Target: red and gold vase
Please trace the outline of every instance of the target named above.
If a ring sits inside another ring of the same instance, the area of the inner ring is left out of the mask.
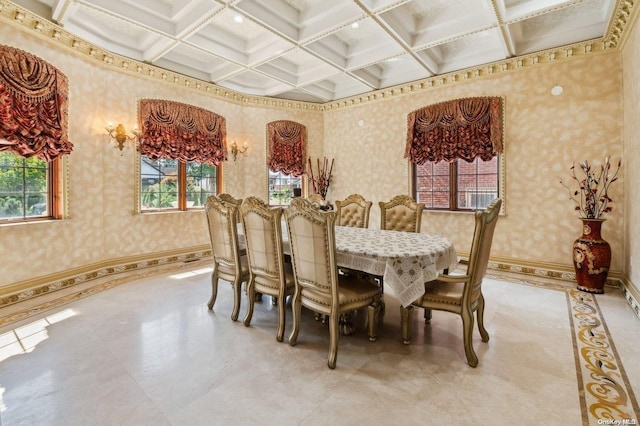
[[[611,249],[609,243],[603,240],[601,236],[601,227],[604,219],[581,219],[583,223],[583,231],[582,236],[575,240],[573,246],[573,260],[578,290],[593,293],[603,293],[611,261]]]

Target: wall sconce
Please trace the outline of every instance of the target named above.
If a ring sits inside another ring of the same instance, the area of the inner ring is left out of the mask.
[[[244,143],[242,148],[238,148],[236,141],[234,140],[231,145],[231,152],[233,159],[234,163],[236,161],[238,154],[243,154],[247,151],[248,146],[247,142]]]
[[[123,124],[119,124],[114,128],[113,124],[110,121],[105,129],[106,129],[111,139],[115,140],[117,144],[116,148],[118,148],[121,152],[124,148],[124,145],[127,140],[133,140],[137,139],[138,133],[137,126],[132,131],[133,135],[128,135],[125,128]]]

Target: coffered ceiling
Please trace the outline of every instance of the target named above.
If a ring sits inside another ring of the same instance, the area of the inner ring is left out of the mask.
[[[60,26],[68,32],[110,52],[249,95],[322,103],[358,95],[388,87],[605,36],[617,6],[615,0],[15,0],[16,4]]]

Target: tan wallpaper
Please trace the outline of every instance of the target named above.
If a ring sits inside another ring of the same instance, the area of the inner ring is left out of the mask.
[[[340,199],[355,191],[374,201],[370,226],[379,226],[379,209],[376,203],[401,193],[408,193],[408,164],[404,157],[407,114],[417,108],[450,99],[472,96],[504,96],[506,109],[505,142],[506,168],[506,215],[499,220],[492,255],[509,259],[571,265],[571,244],[581,233],[581,225],[565,190],[558,183],[558,177],[568,177],[572,162],[586,159],[599,162],[608,154],[618,159],[623,151],[622,139],[621,72],[619,54],[612,53],[532,68],[454,86],[441,88],[327,113],[325,117],[325,153],[340,158],[336,165],[336,178],[328,196]],[[426,212],[424,216],[422,230],[451,237],[460,253],[469,250],[473,232],[473,218],[471,214]],[[612,270],[621,271],[623,264],[623,185],[612,187],[614,209],[603,228],[603,237],[611,243],[613,253]],[[564,91],[561,96],[551,96],[550,91],[554,85],[563,85]]]
[[[0,287],[20,281],[110,259],[209,244],[204,215],[200,212],[134,215],[136,155],[132,148],[121,154],[108,141],[104,128],[107,121],[134,125],[137,98],[163,98],[207,108],[226,117],[229,140],[248,143],[249,151],[236,162],[230,161],[223,166],[224,190],[242,198],[254,194],[266,198],[267,185],[265,123],[286,118],[307,125],[311,157],[335,157],[334,180],[327,196],[334,200],[356,192],[375,202],[369,226],[378,227],[379,217],[377,202],[409,190],[408,162],[403,158],[407,114],[418,107],[453,98],[484,95],[504,96],[506,105],[506,215],[499,220],[492,255],[516,261],[549,263],[567,266],[571,264],[571,245],[582,229],[564,189],[558,184],[558,176],[567,177],[572,162],[587,159],[599,162],[607,153],[617,158],[623,153],[621,58],[618,52],[596,55],[406,95],[359,106],[322,113],[241,106],[172,86],[109,70],[7,25],[0,25],[0,42],[26,50],[47,60],[67,74],[70,84],[70,138],[76,147],[69,159],[69,190],[70,220],[33,224],[0,226]],[[472,214],[426,212],[422,230],[450,236],[461,253],[468,250],[473,230]],[[625,267],[623,182],[629,186],[623,173],[620,185],[613,187],[614,210],[603,227],[603,235],[613,248],[612,270],[620,271]],[[550,94],[551,86],[563,85],[564,93],[556,98]],[[637,237],[629,249],[637,260],[640,249]],[[638,225],[627,225],[635,237],[639,236]],[[638,89],[636,85],[633,106],[637,112]],[[640,160],[629,160],[627,171]],[[638,134],[638,129],[627,128],[628,133]],[[632,209],[630,199],[625,208]]]
[[[625,186],[625,193],[627,197],[625,201],[625,230],[626,240],[624,248],[626,252],[624,270],[626,276],[630,279],[636,290],[636,294],[640,293],[640,29],[636,21],[634,28],[625,44],[622,56],[623,60],[624,92],[624,166],[626,171]]]
[[[141,98],[160,98],[196,105],[213,111],[226,117],[229,142],[235,138],[241,146],[245,139],[250,146],[245,159],[223,165],[224,190],[239,196],[261,192],[266,197],[265,127],[268,121],[279,119],[296,120],[308,126],[313,144],[322,149],[322,117],[320,113],[281,111],[244,107],[170,85],[109,70],[78,57],[72,52],[47,44],[29,34],[6,25],[0,25],[0,43],[13,46],[35,54],[59,68],[69,78],[69,136],[75,147],[68,160],[70,220],[0,226],[0,287],[37,277],[112,259],[199,246],[210,243],[203,212],[193,212],[149,214],[134,214],[136,198],[136,154],[134,149],[128,148],[121,154],[108,139],[104,128],[107,122],[122,123],[129,129],[136,124],[136,101]]]

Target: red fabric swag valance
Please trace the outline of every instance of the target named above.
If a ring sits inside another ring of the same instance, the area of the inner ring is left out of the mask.
[[[67,111],[68,89],[66,76],[49,63],[27,52],[0,44],[0,151],[9,151],[26,158],[34,156],[48,162],[72,151],[73,145],[68,139],[68,116]]]
[[[179,160],[185,162],[192,161],[217,166],[227,159],[226,134],[226,121],[224,117],[202,108],[176,102],[164,100],[142,99],[139,103],[138,113],[140,126],[139,137],[140,153],[153,160],[164,158]]]
[[[305,125],[291,121],[283,120],[268,123],[267,128],[268,144],[267,163],[270,170],[294,176],[302,176],[305,172],[306,149],[307,143],[307,131]]]
[[[501,97],[475,97],[452,100],[428,106],[412,112],[408,116],[408,128],[405,158],[409,158],[414,164],[423,164],[427,162],[438,162],[444,160],[450,162],[461,159],[471,162],[477,157],[487,161],[503,151],[503,102]]]

